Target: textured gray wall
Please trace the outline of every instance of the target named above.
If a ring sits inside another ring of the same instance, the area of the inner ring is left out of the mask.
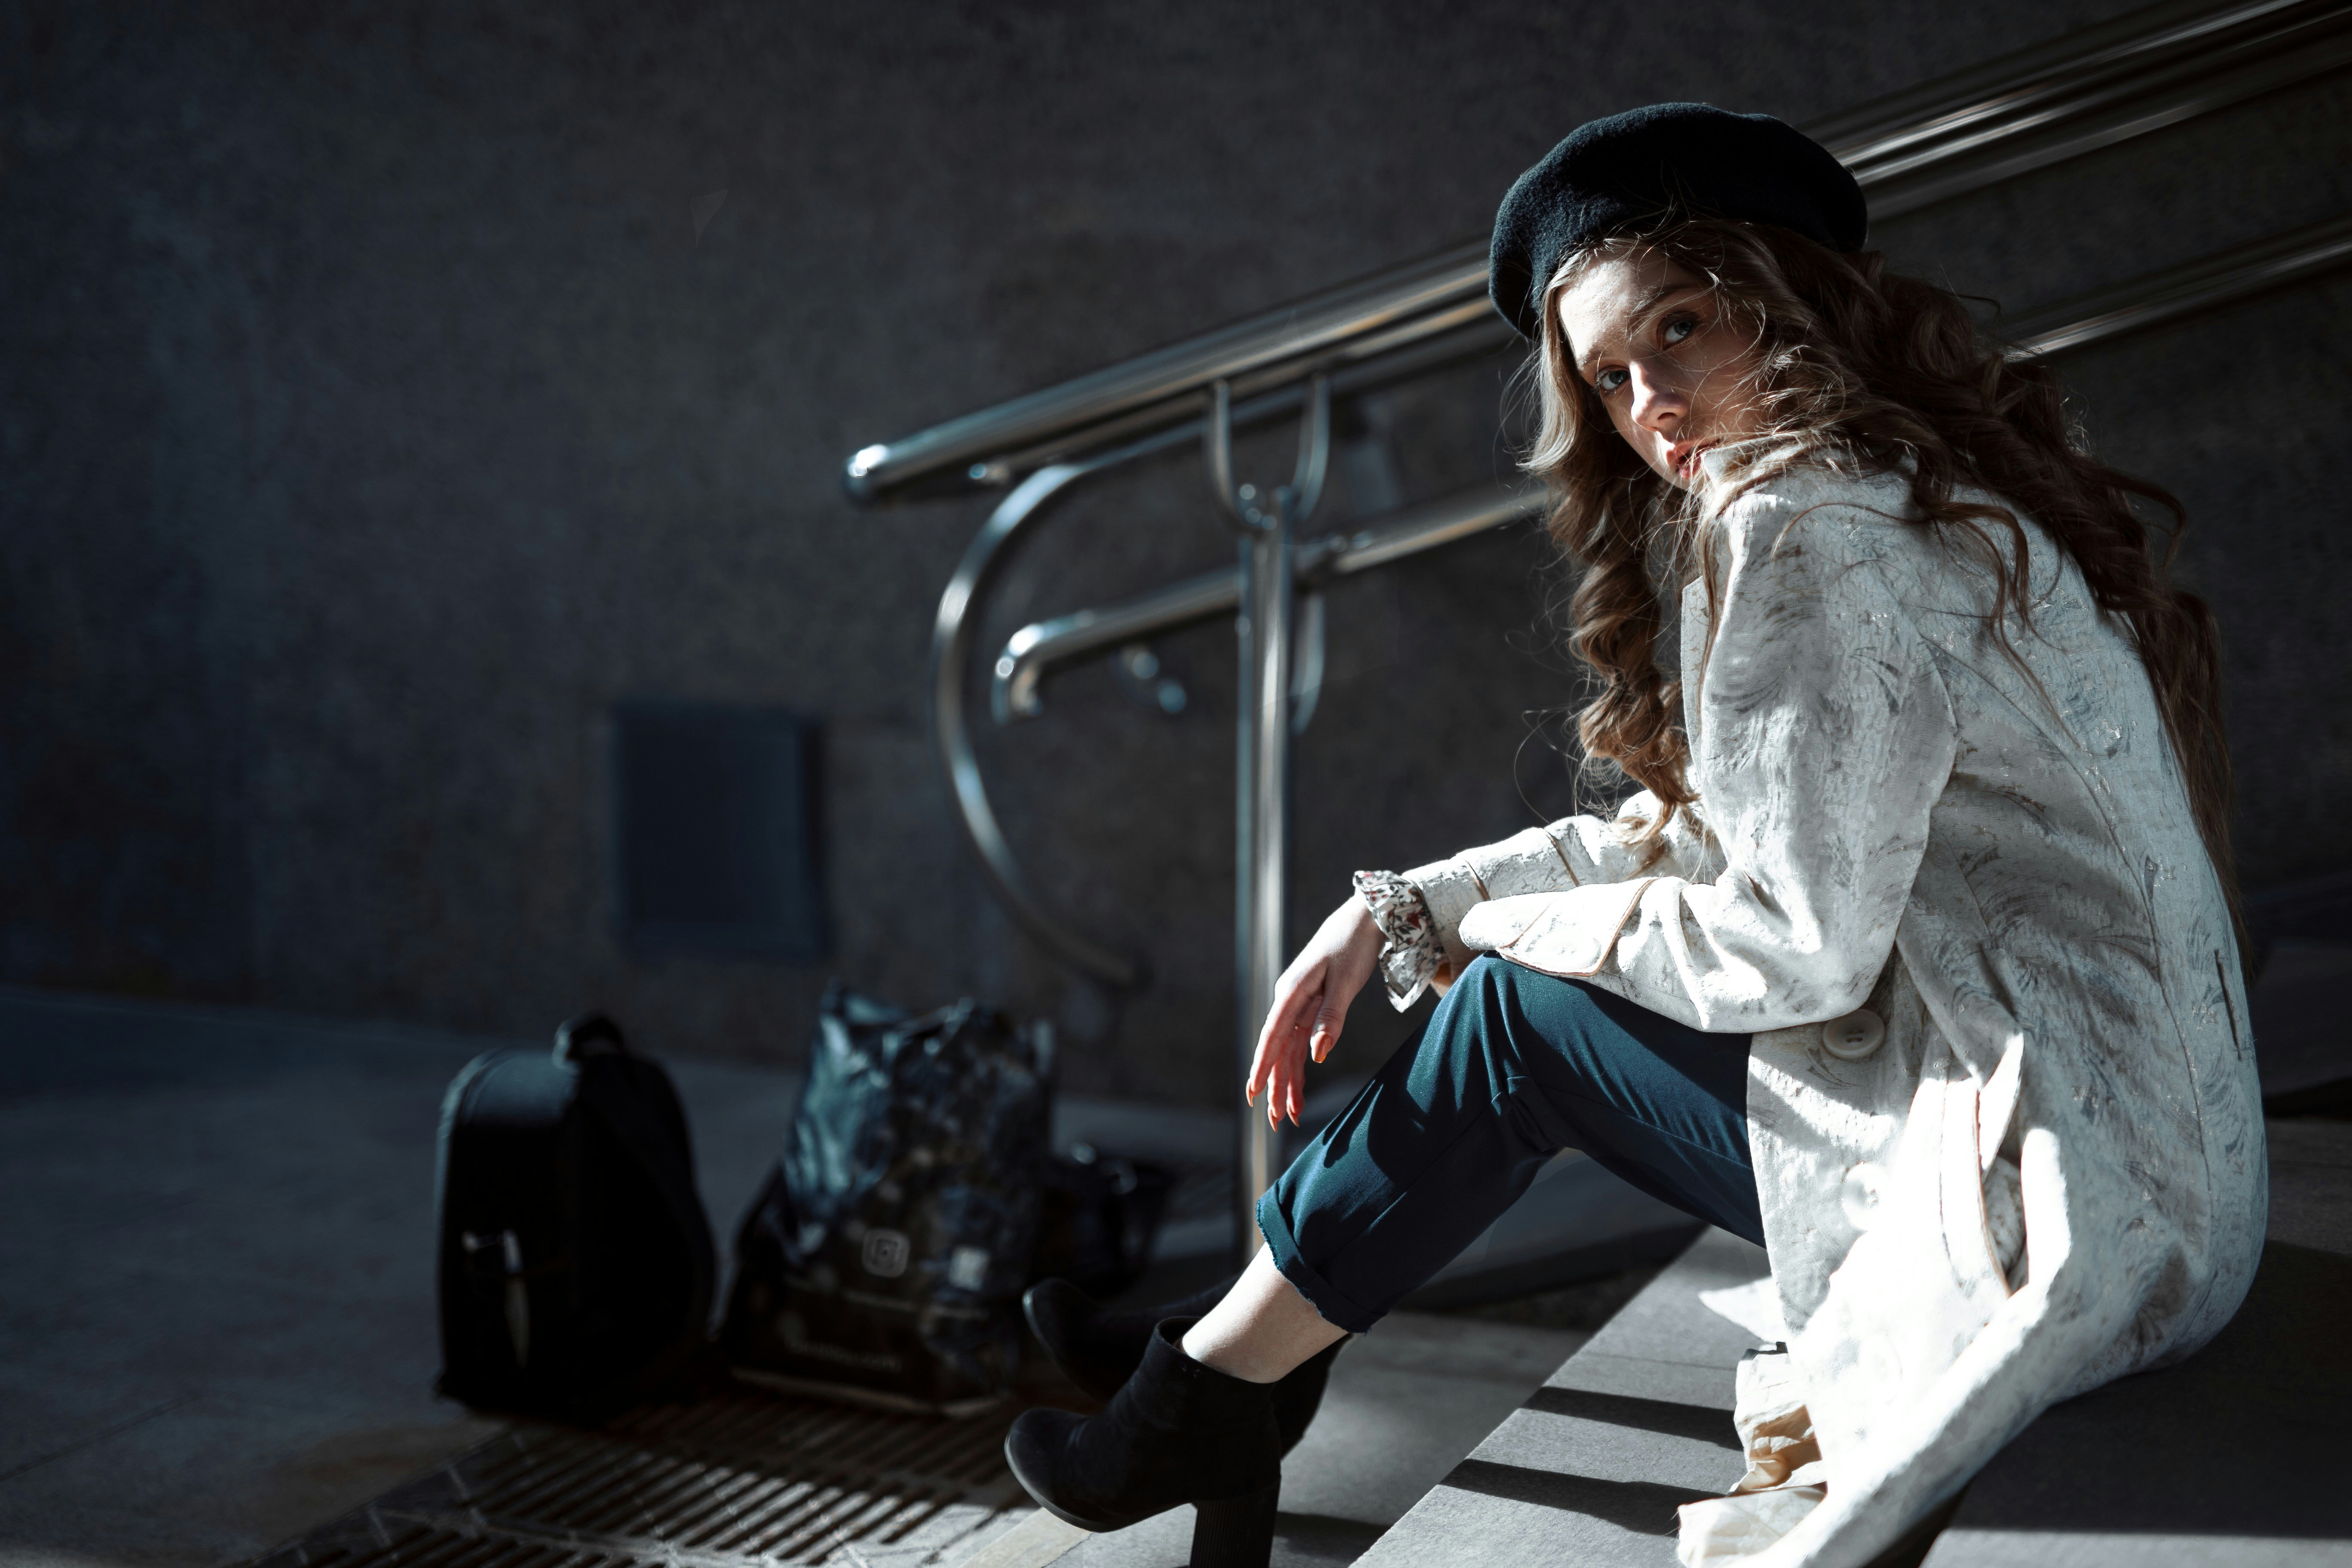
[[[1168,642],[1196,700],[1174,721],[1144,713],[1097,667],[1050,685],[1046,718],[984,742],[1013,832],[1051,897],[1097,930],[1153,952],[1157,986],[1124,1005],[1071,981],[1035,953],[989,900],[951,833],[921,725],[931,607],[984,502],[856,511],[836,488],[845,453],[1479,231],[1507,179],[1580,119],[1657,97],[1698,97],[1804,121],[2123,10],[2111,0],[1813,5],[360,5],[143,8],[10,1],[0,26],[0,977],[530,1032],[588,1003],[614,1007],[657,1048],[792,1055],[825,973],[919,1005],[969,991],[1063,1019],[1076,1085],[1213,1100],[1229,1092],[1232,637],[1216,626]],[[2187,567],[2227,617],[2247,879],[2257,886],[2352,863],[2352,710],[2342,695],[2345,423],[2350,285],[2340,278],[2082,355],[2068,367],[2109,455],[2179,489],[2200,523]],[[1334,596],[1336,680],[1301,752],[1298,898],[1311,920],[1359,864],[1401,865],[1508,832],[1570,794],[1526,716],[1571,700],[1574,683],[1542,626],[1546,557],[1524,531],[1436,553]],[[612,935],[607,712],[628,698],[791,705],[824,721],[834,958],[817,966],[631,956]],[[2352,108],[2340,78],[2220,115],[1883,231],[1904,262],[2022,308],[2352,206]],[[1188,458],[1107,483],[1054,524],[1007,584],[993,631],[1225,561],[1230,546]],[[1495,367],[1472,367],[1352,413],[1386,434],[1405,495],[1435,495],[1502,468]],[[1368,1005],[1349,1054],[1372,1056],[1401,1026]],[[695,199],[727,192],[698,238]]]

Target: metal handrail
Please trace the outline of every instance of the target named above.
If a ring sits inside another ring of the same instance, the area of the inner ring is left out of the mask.
[[[1011,637],[991,669],[991,709],[998,725],[1036,717],[1044,711],[1039,684],[1051,669],[1138,641],[1234,613],[1242,597],[1238,573],[1228,570],[1207,573],[1133,598],[1023,626]],[[1328,583],[1468,537],[1541,509],[1541,488],[1480,486],[1369,520],[1355,529],[1304,542],[1297,547],[1297,577],[1300,594],[1317,592]]]
[[[1811,131],[1857,174],[1880,219],[1948,199],[2352,62],[2352,0],[2244,0],[2214,11],[2182,3],[2162,5],[1813,124]],[[1030,471],[1193,417],[1195,395],[1223,379],[1244,399],[1276,384],[1437,342],[1462,355],[1507,341],[1509,330],[1486,308],[1486,245],[1470,242],[892,442],[867,446],[849,460],[845,482],[855,499],[1010,485]]]
[[[1957,130],[1938,142],[1895,153],[1857,174],[1871,193],[1874,219],[1891,218],[2217,110],[2352,63],[2352,9],[2334,0],[2267,6],[2252,24],[2232,28],[2185,26],[2161,48],[2136,58],[2112,78],[2075,85],[2053,102],[2017,110],[1994,127]]]
[[[2210,66],[2217,55],[2255,40],[2284,36],[2341,13],[2338,7],[2299,0],[2255,0],[2216,7],[2208,0],[2170,0],[1814,122],[1807,130],[1858,174],[1866,168],[1882,179],[1913,171],[1926,149],[1941,145],[1948,154],[1979,150],[2009,136],[2023,135],[2112,100],[2118,93],[2155,85],[2160,74],[2184,64]]]
[[[2352,214],[2347,214],[2200,258],[2032,311],[2006,324],[2000,334],[2008,340],[2012,359],[2055,354],[2234,302],[2268,288],[2295,284],[2352,261]]]
[[[1475,322],[1484,312],[1485,248],[1461,247],[1283,307],[895,441],[864,448],[848,462],[845,485],[855,500],[872,500],[921,480],[961,470],[972,487],[1004,482],[1013,475],[1004,455],[1037,447],[1057,437],[1151,407],[1173,421],[1192,412],[1192,399],[1220,379],[1246,393],[1251,376],[1328,355],[1319,369],[1363,357],[1349,345],[1408,322],[1434,331]]]
[[[2289,285],[2352,261],[2352,214],[2304,227],[2053,304],[2002,324],[2011,359],[2044,356],[2092,344],[2235,301],[2265,287]],[[1014,632],[993,665],[991,686],[992,717],[1002,726],[1043,714],[1042,682],[1056,668],[1234,613],[1240,593],[1236,574],[1220,570],[1102,606],[1030,624]],[[1331,581],[1440,547],[1540,510],[1544,499],[1541,488],[1481,485],[1365,521],[1353,532],[1331,534],[1300,544],[1297,575],[1301,593],[1318,590]]]
[[[1043,514],[1045,506],[1079,478],[1141,454],[1122,447],[1097,455],[1092,461],[1053,464],[1032,474],[1005,497],[968,547],[941,599],[935,620],[931,665],[931,718],[958,816],[995,896],[1046,949],[1084,973],[1121,989],[1139,987],[1150,973],[1142,958],[1117,951],[1067,928],[1049,912],[1030,889],[989,799],[973,749],[964,698],[974,626],[971,609],[981,602],[1014,546]],[[1134,444],[1149,450],[1174,443],[1162,436]]]

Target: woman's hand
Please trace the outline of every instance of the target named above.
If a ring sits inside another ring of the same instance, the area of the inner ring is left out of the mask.
[[[1385,938],[1362,900],[1351,896],[1326,921],[1276,983],[1273,1005],[1259,1037],[1245,1091],[1245,1100],[1254,1103],[1263,1090],[1269,1124],[1277,1124],[1286,1113],[1295,1125],[1303,1108],[1305,1059],[1323,1062],[1339,1038],[1349,1005],[1373,973]]]

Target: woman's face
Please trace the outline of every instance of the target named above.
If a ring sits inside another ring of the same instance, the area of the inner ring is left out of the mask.
[[[1644,250],[1589,264],[1556,299],[1575,374],[1592,387],[1619,433],[1656,473],[1683,489],[1691,488],[1702,450],[1763,434],[1766,424],[1748,379],[1755,363],[1752,340],[1738,324],[1719,318],[1715,299],[1693,273],[1661,255]]]

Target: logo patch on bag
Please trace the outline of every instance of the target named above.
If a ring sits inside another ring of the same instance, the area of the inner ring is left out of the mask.
[[[911,1257],[911,1247],[907,1235],[891,1229],[875,1228],[867,1231],[863,1240],[860,1262],[866,1272],[881,1279],[897,1279],[905,1273]]]

